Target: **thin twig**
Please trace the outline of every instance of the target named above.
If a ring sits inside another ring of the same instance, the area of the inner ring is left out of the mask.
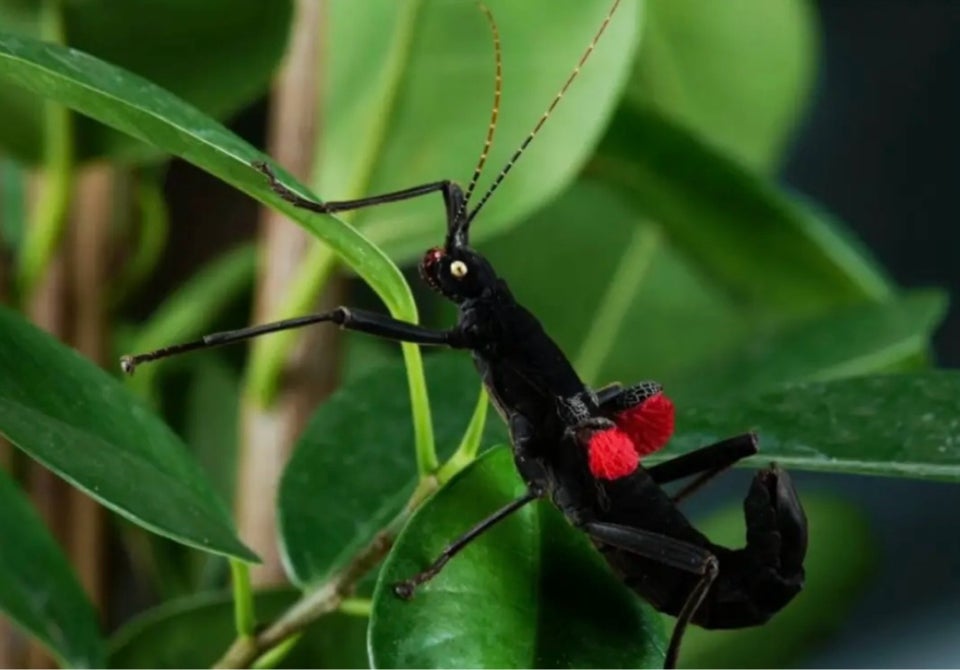
[[[342,570],[322,586],[308,594],[271,625],[254,637],[239,637],[214,666],[216,668],[246,668],[252,665],[257,658],[301,631],[308,625],[320,617],[336,610],[344,599],[351,595],[354,584],[381,561],[386,555],[392,545],[394,537],[392,530],[383,530]]]
[[[255,636],[239,636],[213,667],[218,668],[248,668],[259,658],[301,631],[322,616],[337,610],[345,599],[350,598],[355,584],[382,561],[392,547],[394,540],[415,510],[440,486],[435,476],[422,479],[402,511],[385,527],[342,569],[320,587],[308,593],[275,621]]]

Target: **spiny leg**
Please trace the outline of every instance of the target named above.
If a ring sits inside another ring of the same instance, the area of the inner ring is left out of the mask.
[[[473,541],[501,521],[531,502],[540,498],[544,495],[542,490],[531,489],[523,496],[505,506],[483,520],[447,546],[429,567],[406,580],[396,583],[393,587],[395,594],[401,598],[408,600],[412,598],[417,587],[425,583],[437,575],[450,560]]]
[[[132,374],[138,364],[192,351],[220,346],[245,340],[261,335],[323,322],[335,323],[343,329],[371,334],[388,340],[426,345],[444,345],[456,348],[465,346],[461,332],[456,328],[448,330],[435,330],[395,319],[378,313],[343,307],[339,307],[334,310],[241,329],[221,332],[207,335],[198,340],[166,347],[151,352],[122,356],[120,365],[126,373]]]
[[[587,522],[580,527],[590,535],[600,542],[683,571],[701,576],[687,597],[678,615],[665,658],[665,668],[675,668],[685,629],[706,597],[719,572],[719,563],[711,552],[701,547],[664,535],[632,527],[601,522]]]

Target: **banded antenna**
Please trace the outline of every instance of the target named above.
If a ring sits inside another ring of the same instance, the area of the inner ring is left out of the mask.
[[[489,125],[483,147],[478,161],[459,209],[456,214],[455,220],[459,221],[466,211],[466,207],[481,175],[492,145],[499,115],[502,90],[502,56],[500,35],[499,30],[492,12],[482,1],[478,0],[477,4],[486,17],[492,33],[494,45],[495,67],[495,82],[494,97]]]
[[[534,138],[539,132],[592,54],[620,4],[622,0],[614,0],[605,18],[575,67],[544,113],[498,175],[491,186],[468,215],[464,227],[466,229],[515,165]],[[482,160],[477,170],[483,165]],[[470,191],[474,186],[472,181]],[[478,176],[475,174],[474,182]],[[470,190],[466,196],[469,198]]]

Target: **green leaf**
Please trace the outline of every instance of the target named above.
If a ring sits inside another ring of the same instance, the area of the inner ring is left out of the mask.
[[[489,125],[495,74],[492,34],[475,3],[399,2],[392,0],[341,0],[330,3],[329,41],[326,45],[323,143],[316,163],[322,170],[315,181],[318,191],[333,199],[348,199],[445,179],[468,183]],[[557,194],[576,175],[602,133],[627,79],[637,43],[640,1],[624,0],[589,61],[550,119],[472,230],[475,240],[502,230]],[[485,188],[534,126],[580,58],[603,19],[609,3],[577,0],[488,0],[499,26],[503,50],[503,95],[496,138],[481,188]],[[445,227],[440,196],[356,212],[354,222],[395,258],[412,259],[442,239]]]
[[[410,425],[410,404],[401,364],[394,362],[341,387],[317,410],[300,439],[281,479],[278,512],[285,562],[292,580],[306,588],[318,585],[346,563],[401,511],[418,481]],[[450,455],[457,446],[475,407],[479,380],[468,356],[458,352],[428,356],[426,360],[438,448],[442,458]],[[502,424],[489,428],[504,434]]]
[[[219,358],[214,356],[198,357],[186,395],[184,425],[185,440],[212,482],[217,493],[224,500],[233,500],[235,495],[240,392],[240,375]]]
[[[437,577],[420,588],[410,602],[395,597],[391,585],[424,569],[446,545],[474,524],[526,491],[516,472],[509,449],[501,448],[487,453],[458,475],[421,508],[400,535],[380,574],[368,638],[374,667],[521,667],[567,668],[572,667],[661,667],[664,654],[664,638],[658,615],[620,583],[584,535],[575,531],[549,502],[531,504],[493,528],[453,559]]]
[[[0,432],[25,452],[108,507],[146,529],[202,550],[254,561],[257,557],[236,538],[228,512],[178,438],[117,380],[6,308],[0,308]]]
[[[782,465],[799,469],[960,481],[960,371],[932,371],[915,373],[871,376],[793,385],[746,399],[740,398],[682,409],[677,418],[678,437],[661,457],[692,449],[747,430],[757,430],[760,437],[760,460],[775,460]]]
[[[591,172],[622,191],[651,220],[663,226],[668,239],[713,280],[745,304],[782,318],[814,314],[834,306],[889,297],[890,288],[883,274],[849,236],[805,204],[786,197],[769,182],[745,170],[723,154],[650,109],[621,109],[602,145]]]
[[[693,368],[738,344],[756,325],[756,315],[740,308],[701,275],[668,240],[662,239],[653,251],[648,268],[637,276],[623,277],[619,267],[633,272],[637,263],[636,240],[652,227],[616,192],[595,180],[581,180],[545,209],[509,233],[483,244],[483,250],[521,303],[536,314],[551,337],[557,341],[587,381],[598,385],[618,379],[626,383],[653,377],[671,386],[684,370]],[[627,291],[626,311],[612,316],[599,313],[611,294]],[[602,353],[598,365],[585,360],[585,352],[599,347]],[[584,222],[602,220],[603,224],[585,229]]]
[[[27,632],[41,641],[64,667],[98,667],[103,665],[104,651],[97,624],[97,614],[76,578],[66,558],[29,501],[17,487],[4,470],[0,467],[0,526],[3,530],[0,555],[0,609]]]
[[[648,105],[710,139],[729,154],[756,168],[766,169],[774,166],[802,109],[812,83],[815,67],[816,31],[813,8],[807,0],[728,0],[704,3],[698,0],[648,0],[644,39],[627,92],[630,102]]]
[[[825,381],[842,377],[889,371],[926,350],[934,329],[946,313],[947,301],[945,294],[938,291],[918,291],[880,303],[867,303],[837,310],[767,335],[758,332],[737,350],[710,365],[701,365],[686,378],[670,387],[670,392],[677,401],[693,403],[713,398],[749,396],[787,382]]]
[[[832,496],[800,493],[808,520],[810,541],[805,563],[806,579],[804,590],[764,626],[734,630],[707,630],[693,626],[686,632],[680,658],[680,666],[690,668],[777,668],[804,666],[803,654],[847,622],[849,613],[871,578],[876,562],[875,542],[863,512],[849,503]],[[734,547],[743,545],[744,527],[742,507],[732,505],[695,524],[714,541]]]
[[[203,593],[197,595],[168,602],[142,614],[128,623],[111,638],[108,665],[113,668],[199,668],[212,666],[234,640],[235,633],[230,593]],[[324,617],[307,627],[297,644],[279,667],[292,668],[368,668],[365,644],[366,618],[333,614]],[[297,600],[297,591],[286,589],[255,593],[256,610],[263,622],[272,621]]]
[[[166,88],[215,117],[224,119],[262,95],[284,52],[292,13],[291,0],[264,3],[257,0],[168,0],[164,2],[110,2],[108,12],[103,2],[63,2],[64,23],[70,46],[131,71]],[[27,161],[38,162],[43,144],[42,99],[22,91],[5,87],[0,92],[0,145]],[[77,126],[78,155],[83,159],[105,156],[139,159],[157,154],[143,144],[84,119]],[[33,38],[40,38],[39,14],[42,3],[5,0],[0,1],[0,23],[6,30]]]

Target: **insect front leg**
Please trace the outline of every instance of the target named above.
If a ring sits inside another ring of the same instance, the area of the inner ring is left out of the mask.
[[[266,176],[273,191],[283,199],[299,208],[320,213],[332,213],[351,210],[410,199],[438,192],[442,194],[446,209],[448,223],[454,220],[464,205],[464,195],[460,187],[452,181],[444,180],[421,185],[393,192],[352,200],[342,201],[320,202],[306,198],[293,191],[279,181],[273,171],[266,163],[258,162],[252,166]]]
[[[698,580],[686,599],[678,615],[665,658],[664,668],[674,668],[676,664],[683,635],[687,626],[708,594],[709,590],[719,573],[719,562],[711,552],[699,546],[664,535],[632,527],[601,522],[588,522],[579,526],[596,541],[698,576]]]
[[[467,344],[461,330],[457,327],[447,330],[437,330],[406,322],[379,313],[344,307],[339,307],[327,312],[304,316],[251,327],[206,335],[198,340],[166,347],[151,352],[122,356],[121,366],[125,372],[131,375],[139,364],[191,351],[216,347],[249,339],[262,335],[324,322],[334,323],[346,330],[362,332],[393,341],[427,345],[439,345],[463,349]]]

